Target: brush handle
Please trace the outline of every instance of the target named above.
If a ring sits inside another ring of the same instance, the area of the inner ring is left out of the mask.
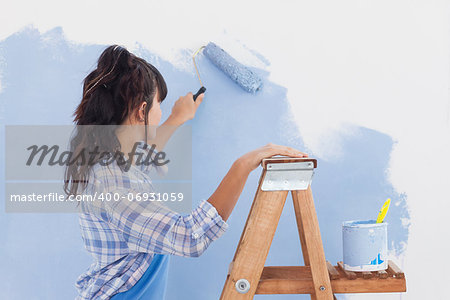
[[[193,94],[193,99],[195,102],[198,96],[206,91],[206,89],[203,85],[197,92],[194,96]]]

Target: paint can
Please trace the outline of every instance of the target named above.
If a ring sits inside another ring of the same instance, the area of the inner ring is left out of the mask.
[[[347,221],[342,223],[343,241],[343,257],[344,269],[350,271],[362,272],[363,271],[375,271],[384,270],[388,268],[387,257],[387,227],[388,223],[376,223],[376,220],[359,220],[357,221]]]

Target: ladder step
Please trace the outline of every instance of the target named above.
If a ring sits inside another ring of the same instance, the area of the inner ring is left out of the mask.
[[[310,294],[314,292],[310,266],[265,266],[263,271],[255,294]],[[381,281],[376,275],[365,280],[362,273],[355,274],[355,279],[349,279],[339,266],[333,266],[338,273],[339,278],[331,280],[331,284],[333,293],[385,293],[406,292],[406,280],[389,276]]]
[[[312,279],[311,268],[308,266],[265,266],[261,275],[260,280],[266,280],[283,278],[292,279],[296,279],[303,278],[309,281]]]

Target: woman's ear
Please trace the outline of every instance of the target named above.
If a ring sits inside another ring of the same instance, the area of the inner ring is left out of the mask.
[[[145,111],[146,105],[147,105],[145,101],[140,105],[138,112],[138,119],[140,122],[144,122],[145,120]]]

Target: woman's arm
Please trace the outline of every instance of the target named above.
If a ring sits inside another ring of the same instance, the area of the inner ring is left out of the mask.
[[[216,209],[220,216],[226,221],[230,215],[242,191],[248,177],[251,171],[258,167],[262,159],[276,155],[282,155],[294,157],[307,157],[308,155],[290,147],[276,145],[269,143],[267,145],[250,152],[242,156],[234,162],[230,169],[221,182],[216,190],[208,200]]]
[[[160,125],[157,129],[155,138],[148,140],[148,144],[153,145],[153,143],[158,151],[162,151],[168,141],[176,130],[180,126],[187,121],[194,118],[197,109],[203,100],[204,94],[199,95],[199,97],[194,102],[192,93],[189,93],[184,96],[180,97],[175,103],[172,109],[172,113],[171,114],[164,123]]]
[[[222,219],[226,221],[230,215],[242,191],[248,177],[251,171],[241,159],[237,159],[233,164],[221,182],[218,187],[208,200],[216,209]]]

